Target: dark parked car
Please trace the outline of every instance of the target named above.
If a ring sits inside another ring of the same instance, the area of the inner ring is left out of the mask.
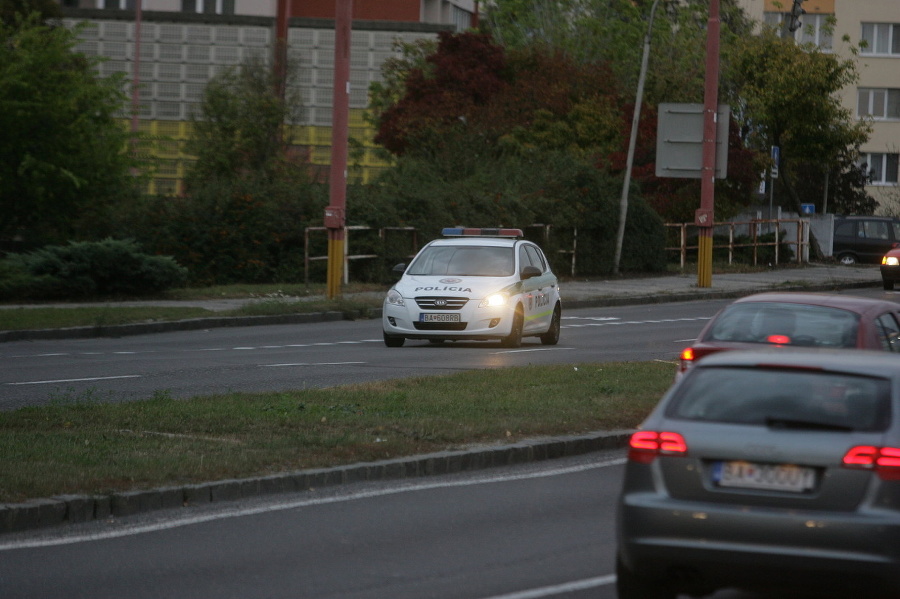
[[[726,350],[755,349],[767,346],[866,349],[898,352],[900,348],[900,303],[848,295],[784,292],[756,294],[739,299],[727,306],[709,321],[692,345],[682,352],[679,372],[683,373],[704,356]]]
[[[706,358],[676,382],[632,437],[617,514],[617,582],[619,599],[674,599],[678,593],[703,595],[728,587],[767,592],[788,592],[784,597],[900,598],[900,359],[882,352],[818,350],[770,351],[725,352]]]
[[[888,250],[900,246],[900,219],[886,217],[864,216],[852,216],[835,218],[832,252],[837,260],[843,264],[850,265],[859,262],[877,263]]]

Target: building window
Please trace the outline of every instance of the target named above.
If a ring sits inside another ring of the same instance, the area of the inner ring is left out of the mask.
[[[466,30],[472,27],[472,13],[455,6],[451,6],[451,17],[456,30],[458,32]]]
[[[898,166],[900,166],[900,154],[894,153],[868,153],[861,156],[860,164],[868,170],[871,185],[894,185],[898,183]]]
[[[219,14],[234,15],[234,0],[182,0],[182,12],[212,14]]]
[[[125,10],[134,10],[134,0],[99,0],[98,7],[102,9]]]
[[[830,14],[806,14],[801,17],[802,26],[793,33],[789,31],[790,17],[790,12],[764,12],[764,23],[775,28],[783,38],[793,38],[799,43],[811,43],[823,50],[833,50],[832,32],[833,27],[831,21],[834,15]]]
[[[858,88],[858,105],[857,116],[861,118],[864,117],[870,117],[876,120],[885,120],[900,119],[900,89]]]
[[[900,54],[900,24],[882,23],[862,23],[861,41],[865,42],[864,47],[860,49],[862,54],[879,55],[896,55]]]

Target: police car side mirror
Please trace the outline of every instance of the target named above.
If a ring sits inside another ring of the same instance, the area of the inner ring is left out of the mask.
[[[521,274],[521,280],[526,280],[538,276],[542,274],[541,270],[534,266],[530,265],[523,268]]]
[[[401,277],[405,272],[406,268],[406,264],[404,263],[399,263],[392,268],[392,272],[399,277]]]

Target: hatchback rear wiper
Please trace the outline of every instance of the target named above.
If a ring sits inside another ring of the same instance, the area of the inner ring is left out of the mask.
[[[776,417],[768,417],[764,420],[767,427],[779,429],[791,429],[822,430],[848,432],[855,430],[854,427],[840,424],[819,422],[815,421]]]

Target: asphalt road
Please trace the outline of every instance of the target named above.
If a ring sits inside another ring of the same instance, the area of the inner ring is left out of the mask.
[[[425,341],[408,341],[403,348],[387,348],[382,344],[380,320],[349,321],[211,329],[123,337],[20,341],[0,344],[0,410],[73,400],[120,401],[146,398],[163,391],[178,398],[234,391],[267,391],[330,386],[392,378],[441,374],[463,370],[541,364],[617,361],[675,360],[683,347],[727,299],[711,301],[569,310],[564,313],[560,345],[543,347],[537,338],[525,338],[522,348],[506,349],[493,342],[453,342],[435,346]]]

